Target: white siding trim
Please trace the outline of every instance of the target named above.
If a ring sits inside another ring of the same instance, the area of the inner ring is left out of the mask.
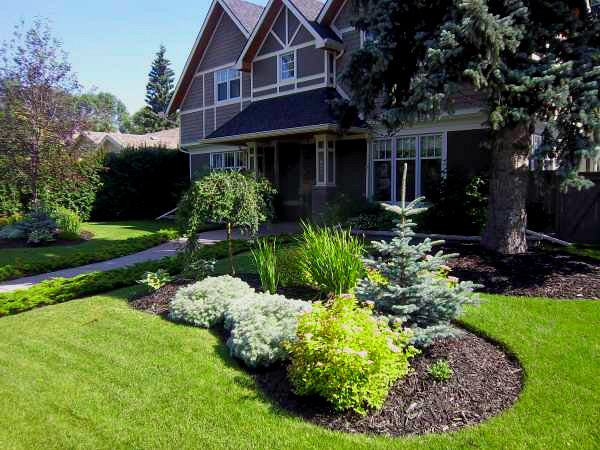
[[[280,55],[280,54],[290,52],[290,51],[312,46],[316,46],[316,41],[313,40],[309,42],[287,47],[285,46],[280,50],[275,51],[270,53],[258,56],[253,59],[252,63],[269,58]]]

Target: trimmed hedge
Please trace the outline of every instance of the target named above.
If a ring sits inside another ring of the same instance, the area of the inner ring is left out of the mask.
[[[127,267],[104,272],[97,272],[79,275],[72,278],[58,278],[42,282],[28,289],[0,294],[0,317],[26,311],[39,306],[56,304],[132,285],[148,271],[155,271],[162,268],[173,274],[178,273],[182,268],[175,257],[168,257],[158,261],[152,261],[140,263]]]
[[[41,262],[19,262],[0,266],[0,281],[3,281],[20,277],[51,272],[57,270],[76,267],[96,262],[104,261],[132,254],[161,244],[169,240],[177,238],[177,233],[172,230],[159,230],[161,231],[144,236],[130,238],[120,241],[114,243],[100,251],[92,253],[86,252],[79,252],[74,254],[57,257],[47,261]]]

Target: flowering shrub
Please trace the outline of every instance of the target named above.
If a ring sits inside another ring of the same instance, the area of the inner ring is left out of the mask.
[[[210,277],[191,285],[179,289],[170,304],[169,313],[169,318],[176,321],[180,321],[206,328],[222,323],[225,312],[232,301],[251,296],[256,292],[240,279],[226,275],[218,277]]]
[[[283,343],[295,340],[298,318],[301,314],[309,311],[311,307],[309,303],[297,300],[288,299],[280,295],[262,294],[257,294],[241,302],[231,303],[225,314],[225,327],[231,330],[231,337],[226,341],[232,355],[242,360],[250,367],[265,367],[288,358],[288,351]]]
[[[302,316],[299,320],[297,338],[288,345],[291,357],[291,365],[289,369],[289,378],[297,394],[302,395],[316,394],[326,398],[338,411],[351,410],[366,415],[368,408],[378,408],[383,405],[391,385],[409,372],[409,359],[419,352],[407,344],[409,337],[408,332],[391,329],[386,322],[377,320],[372,314],[371,308],[359,308],[352,296],[344,296],[336,299],[330,307],[326,308],[317,304],[313,305],[312,311]]]

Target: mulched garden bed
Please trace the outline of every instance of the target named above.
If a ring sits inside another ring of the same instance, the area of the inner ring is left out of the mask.
[[[479,423],[502,412],[513,404],[522,389],[522,371],[517,361],[495,345],[471,333],[466,333],[463,337],[436,341],[427,352],[412,360],[411,366],[415,371],[394,385],[383,407],[366,416],[350,412],[337,413],[321,398],[295,396],[287,379],[285,367],[253,373],[256,383],[265,396],[280,409],[302,417],[308,421],[338,431],[388,435],[395,436],[454,431],[462,427]],[[439,359],[446,359],[455,373],[448,382],[436,382],[429,376],[427,369]]]
[[[462,280],[469,280],[483,285],[482,292],[511,295],[572,299],[580,298],[600,299],[600,261],[565,254],[553,253],[538,249],[532,249],[526,254],[510,256],[503,256],[488,252],[477,244],[446,244],[444,252],[460,253],[459,257],[449,261],[448,265],[452,268],[452,274]]]
[[[26,240],[0,239],[0,249],[30,248],[45,248],[58,246],[62,246],[77,245],[88,241],[93,238],[93,233],[86,231],[80,232],[80,238],[76,240],[64,240],[58,239],[54,241],[38,244],[28,244]]]

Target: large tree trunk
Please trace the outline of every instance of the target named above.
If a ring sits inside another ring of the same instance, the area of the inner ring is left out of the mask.
[[[532,131],[529,123],[524,123],[512,128],[508,128],[501,130],[495,134],[492,143],[492,163],[490,177],[490,187],[487,220],[486,227],[482,237],[482,244],[485,248],[504,254],[515,254],[527,252],[526,231],[527,217],[525,208],[527,195],[528,177],[528,161]]]

